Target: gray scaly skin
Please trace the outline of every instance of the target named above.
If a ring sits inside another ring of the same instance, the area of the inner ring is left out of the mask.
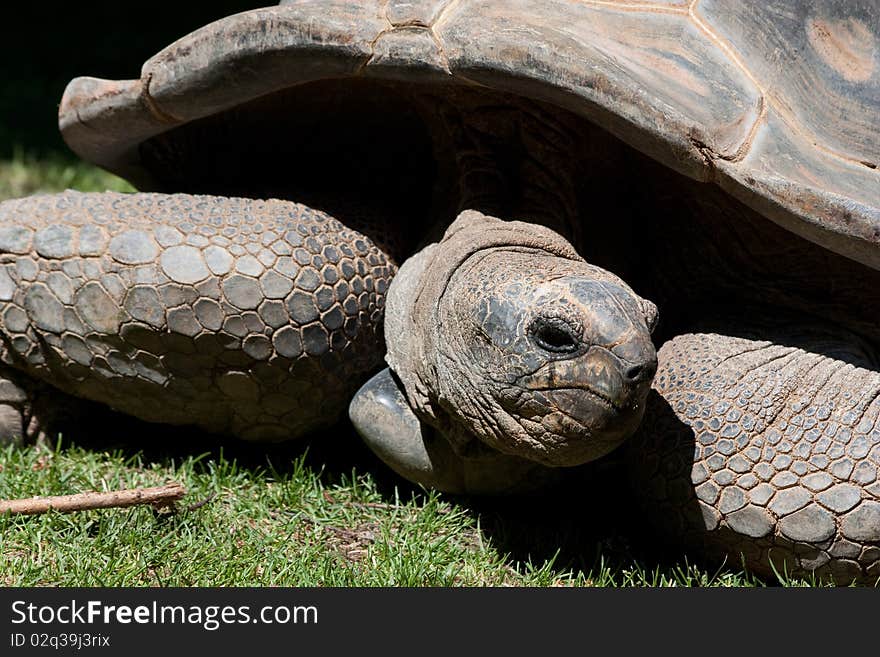
[[[832,575],[837,583],[874,583],[880,575],[880,374],[865,367],[868,360],[838,326],[806,331],[779,326],[770,340],[766,329],[733,337],[717,333],[684,334],[666,342],[659,351],[659,367],[643,430],[628,448],[633,482],[648,507],[648,516],[670,533],[682,536],[698,554],[721,553],[738,563],[740,553],[750,567],[764,573]]]
[[[360,377],[378,365],[381,355],[381,316],[386,288],[395,268],[368,239],[321,212],[287,201],[153,194],[87,194],[69,192],[0,203],[0,361],[74,396],[102,402],[119,411],[148,421],[189,425],[250,440],[285,440],[333,422],[345,408]],[[15,439],[35,423],[20,376],[9,374],[0,393],[5,439]]]

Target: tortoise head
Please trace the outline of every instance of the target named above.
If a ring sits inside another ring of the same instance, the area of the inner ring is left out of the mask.
[[[386,321],[389,363],[404,385],[409,402],[419,417],[463,445],[462,435],[474,438],[494,450],[552,466],[575,466],[607,454],[633,433],[640,422],[657,361],[650,334],[657,317],[656,306],[640,297],[619,277],[583,261],[562,238],[548,229],[518,222],[504,222],[472,212],[463,213],[439,243],[428,248],[400,272],[390,289]]]

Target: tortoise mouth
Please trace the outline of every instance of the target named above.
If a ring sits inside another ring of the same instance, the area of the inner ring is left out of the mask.
[[[587,385],[559,388],[534,392],[528,415],[534,416],[536,404],[540,408],[542,436],[538,441],[540,449],[519,453],[523,457],[553,466],[574,466],[593,460],[611,451],[624,442],[636,431],[643,417],[650,385],[646,384],[627,398],[626,403],[612,401],[606,394]],[[516,404],[503,405],[510,415],[524,417],[524,407]],[[530,417],[531,422],[538,421],[538,417]]]
[[[586,428],[593,434],[611,434],[610,439],[614,441],[619,433],[615,424],[630,418],[641,417],[650,386],[645,385],[627,398],[625,402],[611,399],[601,391],[588,386],[573,388],[561,388],[544,394],[552,400],[554,406],[570,418]]]
[[[521,443],[515,452],[517,456],[553,467],[568,467],[580,465],[597,459],[611,452],[621,445],[636,432],[644,415],[647,390],[640,400],[625,407],[615,405],[603,395],[587,388],[565,388],[541,393],[543,414],[539,422],[542,428],[540,434],[532,436],[535,444]],[[506,411],[516,417],[522,409],[511,409]]]
[[[577,386],[571,386],[563,388],[554,389],[553,391],[569,397],[575,395],[584,395],[594,403],[613,413],[620,412],[627,407],[620,402],[613,399],[608,395],[597,389],[587,384]]]
[[[608,380],[583,375],[583,368],[572,368],[578,370],[566,381],[548,381],[542,376],[525,377],[517,382],[520,393],[511,395],[506,393],[498,399],[507,415],[526,421],[521,423],[523,427],[540,426],[540,430],[533,436],[537,446],[518,454],[523,457],[553,466],[574,466],[593,460],[615,449],[635,433],[642,420],[651,386],[651,377],[646,377],[624,384],[621,378],[618,385],[611,385]]]
[[[620,391],[615,395],[604,385],[588,382],[574,382],[560,386],[551,385],[527,386],[529,390],[541,393],[546,396],[554,397],[557,393],[570,397],[575,396],[583,396],[611,413],[625,413],[639,405],[639,400],[645,399],[651,382],[647,380],[627,391]]]

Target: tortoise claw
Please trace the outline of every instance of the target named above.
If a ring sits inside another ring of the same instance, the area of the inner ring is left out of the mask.
[[[484,494],[501,494],[532,491],[544,487],[557,478],[554,470],[519,458],[485,449],[477,458],[465,458],[455,453],[450,444],[436,429],[420,421],[409,405],[398,381],[389,369],[385,368],[365,383],[355,395],[349,407],[349,416],[356,430],[370,449],[387,465],[404,478],[425,487],[451,493]]]
[[[434,486],[436,478],[436,454],[433,459],[426,443],[425,435],[431,432],[431,428],[421,423],[412,410],[389,369],[385,368],[361,387],[352,400],[349,407],[349,416],[356,430],[373,452],[390,467],[406,479],[427,486]]]

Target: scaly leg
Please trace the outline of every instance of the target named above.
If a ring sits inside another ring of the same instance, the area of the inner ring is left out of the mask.
[[[92,400],[146,421],[191,426],[252,440],[284,440],[332,423],[345,408],[357,385],[382,361],[381,323],[385,289],[395,269],[383,252],[368,239],[321,212],[293,202],[172,194],[86,194],[70,192],[0,202],[0,361],[73,396]]]
[[[89,404],[66,395],[44,383],[29,377],[16,369],[0,364],[0,445],[14,444],[18,445],[50,442],[54,440],[58,432],[63,432],[70,428],[70,423],[87,411]]]
[[[880,576],[880,390],[880,375],[872,364],[871,348],[841,337],[841,330],[805,327],[794,322],[790,327],[730,334],[702,333],[681,335],[665,343],[658,353],[659,367],[641,433],[628,452],[635,487],[649,509],[648,515],[668,535],[682,538],[699,552],[722,552],[731,563],[769,574],[774,566],[779,573],[831,575],[838,584],[875,582]]]

